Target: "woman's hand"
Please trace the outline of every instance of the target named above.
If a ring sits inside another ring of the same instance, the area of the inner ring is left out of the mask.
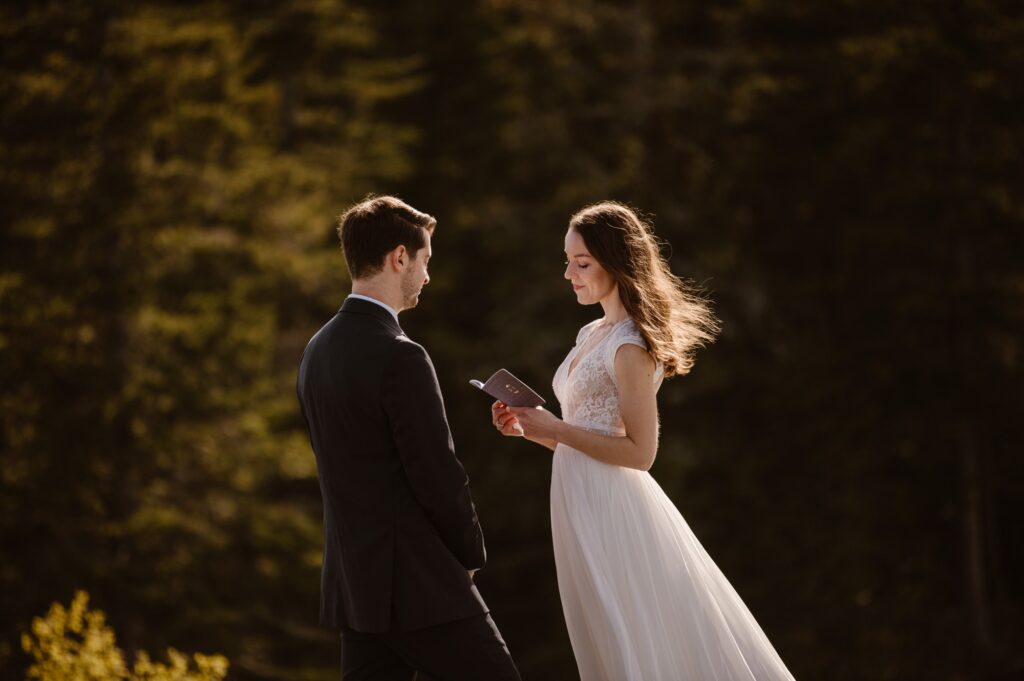
[[[562,421],[551,413],[541,407],[530,408],[526,407],[506,407],[515,418],[525,437],[543,440],[558,441],[556,434]]]
[[[520,437],[524,436],[524,432],[520,425],[518,420],[515,415],[511,413],[511,408],[502,402],[497,401],[491,406],[492,416],[492,423],[502,435],[509,436],[516,436]]]

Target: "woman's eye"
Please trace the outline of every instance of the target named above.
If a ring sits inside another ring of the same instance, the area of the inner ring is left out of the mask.
[[[581,264],[577,266],[581,269],[585,269],[589,267],[589,265],[585,264]]]

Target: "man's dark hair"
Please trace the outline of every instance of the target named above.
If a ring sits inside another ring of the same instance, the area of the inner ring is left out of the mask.
[[[426,246],[425,232],[432,234],[436,225],[436,218],[418,211],[394,196],[371,196],[348,209],[339,219],[338,233],[351,277],[357,279],[370,276],[382,270],[385,255],[400,245],[404,245],[412,258],[416,258],[419,250]]]

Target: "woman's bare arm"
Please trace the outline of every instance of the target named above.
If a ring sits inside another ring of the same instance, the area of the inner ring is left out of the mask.
[[[654,381],[655,363],[650,354],[637,345],[625,344],[616,351],[614,366],[618,386],[620,410],[626,432],[625,436],[611,436],[598,434],[566,423],[543,409],[509,408],[527,438],[553,448],[552,443],[562,443],[599,461],[610,464],[646,471],[652,466],[656,455],[658,440],[658,416]]]

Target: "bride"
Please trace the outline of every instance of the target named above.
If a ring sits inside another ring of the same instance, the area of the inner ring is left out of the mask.
[[[657,391],[664,377],[686,374],[692,367],[694,350],[714,339],[719,325],[705,302],[670,272],[649,226],[625,205],[603,201],[573,215],[565,238],[566,272],[580,305],[601,304],[605,316],[584,326],[552,380],[563,420],[543,409],[511,408],[498,401],[492,405],[492,422],[505,436],[522,436],[554,451],[551,490],[551,523],[558,582],[565,619],[582,681],[761,681],[793,678],[747,608],[700,544],[677,509],[648,472],[655,458],[658,441]]]

